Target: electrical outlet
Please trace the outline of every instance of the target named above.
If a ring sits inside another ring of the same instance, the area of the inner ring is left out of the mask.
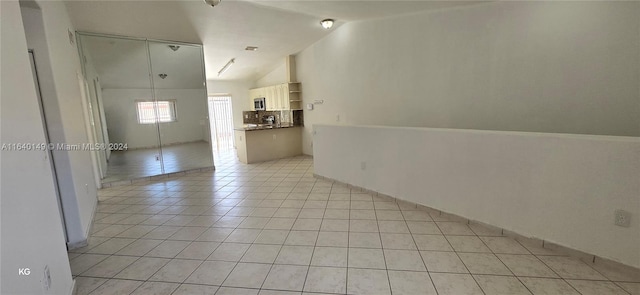
[[[273,134],[273,140],[276,140],[276,134]]]
[[[620,226],[625,227],[629,227],[630,225],[631,213],[628,212],[624,210],[618,209],[619,210],[615,210],[615,219],[614,224]]]

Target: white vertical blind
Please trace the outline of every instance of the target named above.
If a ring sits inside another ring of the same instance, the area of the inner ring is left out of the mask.
[[[231,97],[227,95],[225,96],[220,95],[218,96],[210,96],[208,102],[211,125],[211,133],[213,149],[217,151],[225,151],[233,149],[234,143],[233,121],[232,112]]]

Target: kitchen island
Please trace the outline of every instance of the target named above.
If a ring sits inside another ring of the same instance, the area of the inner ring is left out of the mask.
[[[235,129],[235,143],[237,150],[237,155],[240,162],[247,164],[260,162],[295,156],[302,155],[302,130],[301,126],[287,125],[253,125]]]

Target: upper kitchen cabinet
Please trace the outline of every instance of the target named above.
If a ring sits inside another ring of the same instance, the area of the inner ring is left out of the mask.
[[[260,98],[265,97],[266,111],[289,110],[298,110],[302,109],[302,104],[300,82],[290,82],[271,86],[251,89],[249,91],[251,110],[254,111],[253,104],[253,100],[256,98]]]

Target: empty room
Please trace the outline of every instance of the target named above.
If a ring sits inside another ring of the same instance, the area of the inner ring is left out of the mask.
[[[537,295],[640,295],[640,1],[460,1],[170,0],[166,1],[34,0],[2,0],[1,7],[0,160],[0,294],[219,294],[501,295],[522,294]]]

